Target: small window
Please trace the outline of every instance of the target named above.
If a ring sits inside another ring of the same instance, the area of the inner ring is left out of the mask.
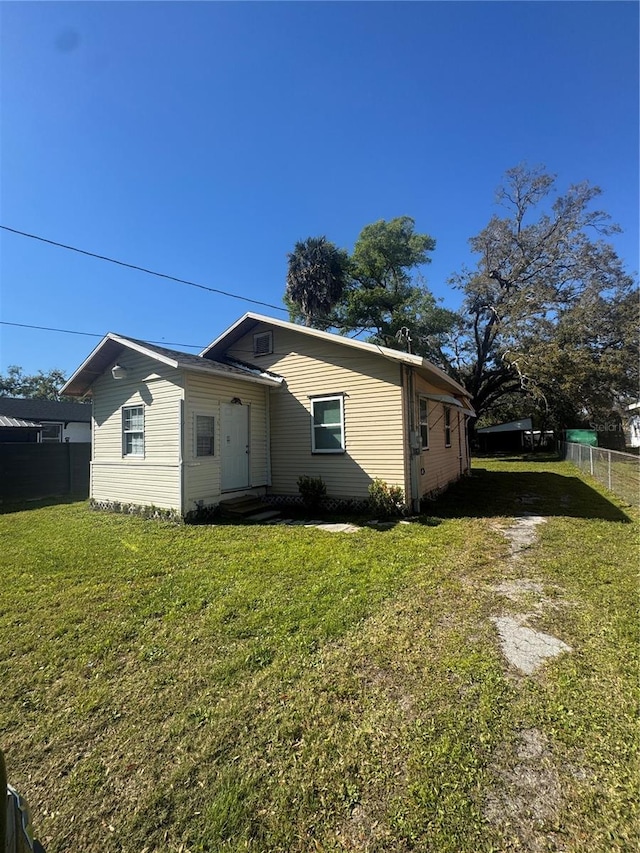
[[[419,425],[421,440],[421,449],[425,450],[429,448],[429,435],[428,412],[428,400],[424,397],[419,397]]]
[[[268,331],[253,335],[254,351],[254,356],[258,356],[270,354],[273,352],[273,336],[272,331]]]
[[[195,456],[199,457],[214,456],[214,417],[205,415],[195,415]]]
[[[312,453],[336,453],[343,452],[345,447],[344,436],[344,412],[342,396],[333,396],[312,399],[311,403],[312,413]]]
[[[41,436],[41,442],[46,443],[62,443],[63,423],[47,423],[42,425]]]
[[[444,407],[444,421],[445,443],[445,447],[451,447],[451,411],[449,407]]]
[[[144,456],[144,406],[130,406],[122,408],[123,440],[123,456]]]

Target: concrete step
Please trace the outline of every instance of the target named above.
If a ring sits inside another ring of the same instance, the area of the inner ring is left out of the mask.
[[[264,511],[248,516],[244,516],[244,520],[252,522],[262,523],[273,520],[280,517],[280,512],[276,510],[264,510]]]
[[[252,495],[244,495],[228,499],[220,502],[219,507],[220,512],[223,517],[254,522],[261,522],[270,521],[280,516],[279,512],[263,502],[259,497]]]
[[[220,502],[219,507],[222,514],[237,516],[247,516],[265,507],[265,505],[258,497],[250,495],[246,495],[226,500]]]

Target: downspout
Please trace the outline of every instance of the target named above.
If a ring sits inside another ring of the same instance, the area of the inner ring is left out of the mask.
[[[419,512],[420,508],[419,470],[418,463],[419,449],[417,437],[415,403],[415,390],[414,371],[411,366],[406,366],[406,385],[407,391],[408,425],[409,479],[409,490],[411,501],[411,508],[413,512]]]
[[[461,424],[461,417],[459,409],[456,413],[457,415],[458,430],[459,448],[459,457],[460,477],[464,476],[463,475],[463,456],[462,445]],[[464,425],[464,420],[462,422]]]
[[[266,441],[266,484],[267,488],[271,488],[272,482],[271,451],[271,408],[270,404],[272,389],[266,387],[265,392],[266,402],[265,400],[266,416],[266,433],[265,437]]]
[[[92,398],[91,427],[91,451],[90,466],[89,470],[90,474],[89,481],[89,498],[93,500],[94,492],[93,490],[94,476],[95,444],[96,440],[96,421],[94,408],[96,404]]]
[[[180,493],[180,514],[183,519],[186,513],[185,500],[185,467],[184,458],[185,454],[184,441],[185,432],[184,425],[184,399],[181,397],[179,405],[179,471]]]

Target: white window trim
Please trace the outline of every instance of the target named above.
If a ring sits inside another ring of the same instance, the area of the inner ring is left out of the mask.
[[[216,435],[216,419],[214,413],[203,411],[195,411],[193,414],[193,450],[192,455],[194,459],[202,460],[203,459],[212,459],[216,457],[216,449],[215,445]],[[213,453],[198,455],[198,440],[197,421],[198,417],[203,417],[210,418],[213,422]]]
[[[64,427],[64,422],[41,422],[42,430],[40,434],[40,439],[41,443],[63,443]],[[43,433],[44,429],[49,427],[53,427],[55,426],[59,427],[59,438],[55,439],[48,438],[44,438]]]
[[[310,398],[311,432],[311,449],[313,454],[344,454],[346,447],[345,429],[344,406],[344,394],[335,394],[313,397]],[[323,427],[319,425],[315,425],[314,420],[314,407],[316,403],[321,402],[335,401],[339,401],[340,409],[340,423],[322,426],[340,426],[341,432],[341,447],[332,449],[326,448],[316,448],[316,429]]]
[[[418,400],[418,427],[420,439],[421,450],[429,450],[430,436],[429,419],[430,407],[428,398],[423,395],[419,395]],[[423,402],[426,409],[426,419],[423,423],[421,419],[421,414],[420,410]],[[426,426],[426,444],[423,443],[422,438],[422,426]]]
[[[444,430],[445,448],[449,448],[452,446],[451,439],[452,426],[451,425],[451,408],[448,406],[444,406],[443,409],[444,410],[443,417]]]
[[[122,458],[132,458],[139,459],[144,458],[146,446],[145,437],[145,405],[141,404],[129,404],[122,406],[121,413]],[[131,409],[142,409],[142,430],[125,430],[125,412]],[[141,433],[142,437],[142,453],[126,453],[126,434],[139,434]]]

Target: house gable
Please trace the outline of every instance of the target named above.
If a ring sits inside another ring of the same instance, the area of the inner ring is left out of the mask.
[[[244,335],[233,335],[226,350],[216,350],[216,356],[258,363],[263,370],[272,371],[285,378],[282,387],[270,392],[272,492],[282,495],[298,494],[297,480],[300,474],[323,478],[330,496],[367,498],[369,484],[377,477],[405,488],[405,432],[403,406],[402,367],[397,361],[373,356],[370,352],[342,346],[331,337],[299,335],[299,328],[291,324],[271,325],[268,319],[244,328]],[[271,352],[255,353],[255,342],[268,334],[272,342]],[[322,440],[330,431],[333,437],[331,442]],[[328,424],[319,423],[328,418]]]
[[[323,343],[331,343],[346,350],[352,350],[350,357],[345,353],[344,358],[357,359],[358,355],[369,354],[369,364],[376,359],[385,359],[412,367],[437,388],[460,397],[464,400],[468,400],[470,396],[463,387],[437,366],[419,356],[351,338],[261,315],[249,311],[225,331],[199,354],[206,359],[224,358],[229,352],[237,351],[237,342],[243,338],[242,352],[246,358],[260,358],[260,365],[269,353],[257,352],[255,342],[270,332],[273,336],[272,341],[272,351],[279,350],[276,341],[280,330],[291,331],[297,338],[296,348],[311,355]],[[243,339],[250,332],[253,336],[253,345]]]

